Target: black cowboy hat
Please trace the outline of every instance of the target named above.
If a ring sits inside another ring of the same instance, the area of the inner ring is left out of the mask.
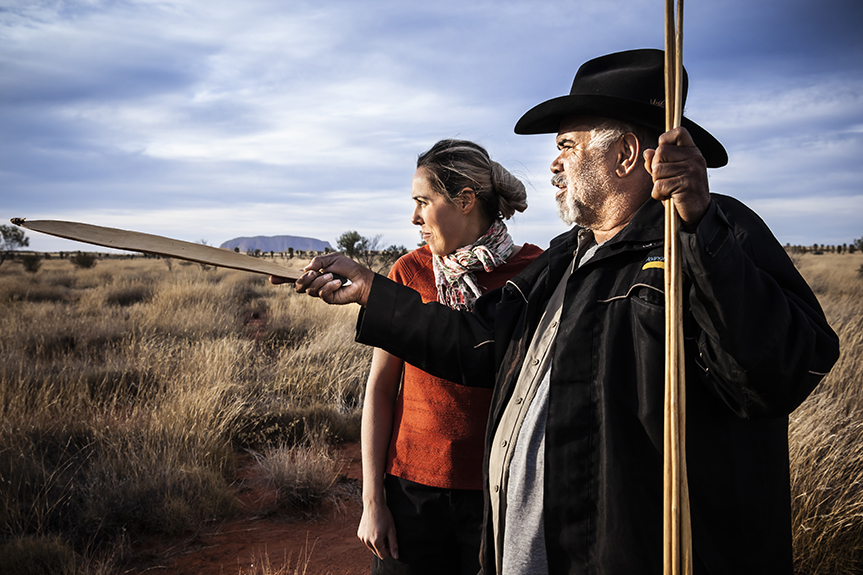
[[[561,118],[571,115],[587,115],[620,120],[656,129],[660,132],[665,132],[665,113],[664,52],[656,49],[641,49],[614,53],[599,57],[584,63],[577,72],[569,95],[557,97],[537,105],[524,114],[515,126],[515,133],[520,134],[558,133]],[[703,128],[684,117],[681,125],[688,130],[705,159],[708,167],[721,167],[728,163],[727,153],[721,143]],[[683,76],[683,99],[685,104],[689,77],[684,69]]]

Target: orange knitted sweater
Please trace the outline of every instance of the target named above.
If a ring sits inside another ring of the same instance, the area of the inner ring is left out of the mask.
[[[404,367],[404,380],[396,400],[392,435],[387,458],[386,473],[433,487],[457,489],[482,489],[482,460],[484,448],[484,437],[493,390],[459,385],[433,376],[407,363]],[[399,259],[389,273],[390,278],[419,292],[424,302],[438,301],[432,266],[432,253],[426,245]],[[520,251],[492,272],[475,271],[478,284],[484,292],[502,286],[543,252],[540,248],[531,244],[525,244]]]

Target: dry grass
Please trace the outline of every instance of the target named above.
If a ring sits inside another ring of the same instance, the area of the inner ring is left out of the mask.
[[[863,371],[863,278],[857,273],[863,263],[863,254],[795,255],[795,262],[816,293],[832,326],[841,338],[841,356],[835,367],[808,399],[792,414],[789,434],[792,481],[792,501],[796,573],[804,575],[850,574],[863,573],[863,400],[861,375]]]
[[[338,504],[337,494],[334,490],[341,469],[339,463],[333,456],[326,445],[314,440],[309,445],[279,446],[267,450],[265,454],[256,457],[264,472],[264,476],[275,490],[279,506],[300,514],[307,518],[313,518],[317,516],[322,503],[329,498],[333,503]]]
[[[286,555],[276,566],[271,560],[267,552],[251,557],[249,566],[241,566],[239,570],[239,575],[305,575],[307,571],[317,540],[309,546],[308,540],[295,563],[291,555]]]
[[[101,575],[116,572],[129,555],[130,543],[143,534],[184,534],[232,514],[237,505],[229,480],[237,448],[260,451],[259,462],[279,490],[285,512],[311,514],[316,502],[328,500],[338,468],[325,445],[358,437],[360,404],[371,351],[352,342],[356,309],[328,306],[267,283],[264,277],[194,266],[168,266],[160,259],[100,260],[94,268],[80,270],[65,260],[45,260],[37,273],[28,273],[17,263],[0,268],[0,519],[0,572],[14,574],[45,572]],[[812,396],[792,415],[790,433],[796,570],[801,574],[863,573],[863,401],[860,391],[863,355],[863,254],[795,255],[796,263],[816,292],[843,344],[839,363]],[[276,569],[262,556],[242,573],[303,573],[310,562],[307,556]]]
[[[333,308],[268,283],[265,277],[220,270],[203,271],[199,266],[167,266],[159,259],[100,260],[94,268],[77,269],[67,261],[45,260],[38,274],[27,273],[18,265],[5,265],[0,275],[0,488],[0,573],[19,573],[22,556],[53,557],[59,572],[91,573],[121,564],[128,554],[128,543],[145,534],[180,535],[235,513],[237,502],[229,481],[237,448],[277,450],[314,436],[330,442],[358,439],[360,404],[371,352],[352,341],[356,309]]]

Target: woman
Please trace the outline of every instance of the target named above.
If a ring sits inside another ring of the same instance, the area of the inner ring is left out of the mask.
[[[375,349],[365,397],[362,425],[363,495],[364,509],[357,536],[374,552],[373,574],[394,573],[477,574],[483,510],[482,487],[483,440],[492,390],[461,386],[428,374],[379,349]],[[399,259],[390,271],[390,278],[418,290],[424,301],[437,301],[456,309],[472,309],[476,298],[487,290],[501,287],[543,251],[535,245],[514,246],[503,220],[527,208],[525,186],[475,143],[458,140],[443,140],[419,156],[412,184],[412,198],[416,204],[411,222],[420,228],[425,245]]]

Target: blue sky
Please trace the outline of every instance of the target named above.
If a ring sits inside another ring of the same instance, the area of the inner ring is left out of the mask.
[[[354,230],[388,244],[417,245],[417,229],[410,224],[410,183],[417,155],[441,138],[458,137],[477,141],[527,184],[530,208],[509,224],[516,241],[545,245],[566,227],[556,218],[548,167],[555,153],[553,135],[517,136],[512,131],[517,118],[536,103],[567,93],[578,66],[595,55],[632,48],[663,46],[663,2],[640,0],[524,1],[296,0],[0,0],[0,218],[67,219],[217,244],[237,236],[289,234],[334,241],[343,231]],[[686,115],[715,134],[729,151],[730,165],[710,172],[712,190],[739,198],[760,213],[783,244],[848,243],[863,234],[863,3],[858,0],[726,0],[715,2],[689,0],[685,8],[684,61],[691,79]],[[32,250],[81,249],[79,244],[28,232]]]

